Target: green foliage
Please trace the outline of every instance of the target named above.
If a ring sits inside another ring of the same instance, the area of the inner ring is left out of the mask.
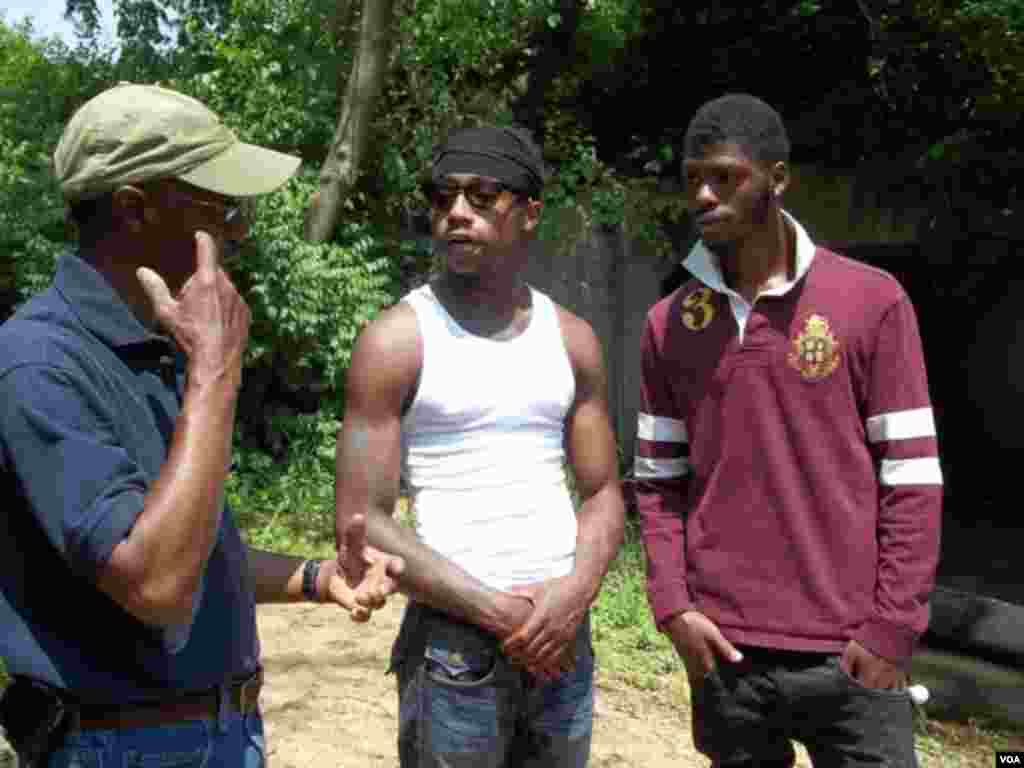
[[[318,415],[302,415],[285,419],[279,425],[292,443],[291,460],[283,465],[274,462],[262,452],[236,448],[234,458],[237,468],[229,477],[226,496],[250,545],[269,550],[310,556],[325,555],[334,549],[334,450],[338,421]]]
[[[403,55],[406,62],[419,64],[417,68],[438,69],[459,85],[473,74],[482,75],[493,74],[499,76],[503,68],[502,55],[514,50],[524,42],[539,24],[550,24],[552,16],[557,17],[557,2],[553,0],[419,0],[411,0],[409,9],[400,20],[400,35],[412,45]]]
[[[73,52],[57,40],[35,40],[30,23],[10,28],[0,21],[0,313],[13,302],[22,300],[43,286],[52,273],[56,256],[64,249],[65,229],[63,204],[51,170],[51,155],[65,121],[80,101],[99,89],[106,72],[102,56],[94,51]]]
[[[117,57],[109,56],[114,74],[112,81],[125,80],[140,82],[164,81],[173,75],[179,77],[194,70],[197,62],[196,36],[217,32],[224,26],[231,0],[114,0],[113,8],[120,48]],[[66,15],[72,21],[83,49],[101,49],[100,13],[96,0],[65,0]]]
[[[549,117],[549,138],[544,147],[563,158],[545,193],[545,214],[540,227],[540,236],[565,253],[573,247],[577,239],[592,227],[609,228],[625,226],[630,235],[646,245],[656,259],[665,260],[676,246],[672,233],[685,226],[687,214],[684,199],[674,184],[661,182],[656,177],[623,178],[598,157],[594,138],[575,125],[561,125],[557,113]],[[666,147],[662,155],[663,162],[670,166],[673,158],[671,148]]]
[[[52,182],[44,168],[45,159],[34,145],[26,141],[16,143],[0,132],[0,295],[5,299],[4,303],[23,300],[40,288],[52,274],[56,257],[62,249],[61,244],[43,235],[59,227],[62,215],[58,197],[52,187]]]
[[[170,63],[162,50],[170,40],[164,32],[170,21],[167,11],[163,6],[153,2],[134,0],[115,0],[115,16],[117,20],[117,33],[123,47],[119,59],[119,73],[125,80],[142,81],[149,79],[163,79],[170,70]]]
[[[626,542],[610,568],[592,612],[592,631],[595,648],[603,669],[641,688],[653,688],[663,676],[683,669],[682,663],[669,640],[656,629],[647,601],[645,557],[639,533],[639,524],[634,520],[627,520]]]
[[[1018,35],[1024,32],[1024,3],[1019,0],[964,0],[956,14],[963,19],[979,19],[989,22],[996,20],[1001,20],[1012,34]]]
[[[651,177],[632,179],[628,184],[625,219],[629,235],[647,246],[658,261],[665,262],[679,247],[679,232],[689,232],[689,215],[686,209],[685,199],[675,183]]]
[[[290,0],[284,3],[267,0],[233,0],[232,15],[221,31],[196,29],[191,57],[198,67],[196,72],[170,80],[171,84],[205,102],[244,140],[322,158],[333,131],[339,104],[339,73],[350,67],[353,51],[336,40],[324,22],[324,0]]]
[[[940,109],[940,126],[966,128],[965,122],[984,123],[1018,119],[1024,92],[1024,4],[1018,0],[965,0],[955,3],[944,0],[914,0],[904,11],[880,17],[878,26],[885,48],[874,70],[894,106],[908,109],[923,103]]]
[[[345,223],[336,242],[314,245],[302,239],[302,213],[319,184],[315,175],[307,172],[296,177],[281,190],[258,201],[251,240],[231,266],[251,307],[253,320],[249,351],[251,361],[265,360],[271,356],[284,357],[292,367],[312,369],[331,387],[341,384],[341,375],[347,367],[358,331],[383,307],[395,301],[397,286],[396,260],[390,254],[385,244],[364,225]]]
[[[309,172],[256,204],[251,240],[231,268],[253,310],[254,321],[249,360],[264,363],[273,358],[282,367],[307,371],[306,379],[322,378],[328,389],[339,383],[358,330],[381,308],[396,299],[398,249],[367,223],[367,216],[353,209],[334,242],[313,247],[302,236],[303,213],[318,183]],[[52,274],[55,257],[66,248],[63,205],[50,168],[50,155],[73,108],[103,88],[111,69],[99,52],[83,49],[72,51],[58,43],[33,41],[25,30],[0,29],[0,131],[0,291],[7,305],[40,289]],[[318,21],[318,0],[278,3],[265,0],[236,0],[237,10],[246,12],[220,37],[201,26],[195,27],[193,58],[210,67],[205,73],[185,75],[169,84],[206,101],[244,139],[295,152],[309,146],[324,147],[332,129],[337,103],[332,70],[346,62],[351,52],[342,53]]]
[[[578,34],[577,56],[572,67],[573,74],[569,79],[594,71],[601,72],[613,69],[619,62],[628,44],[642,29],[642,12],[643,2],[639,0],[606,0],[591,4],[588,12],[582,17]]]
[[[802,0],[789,12],[795,16],[808,17],[813,16],[821,11],[822,7],[821,3],[814,0]]]

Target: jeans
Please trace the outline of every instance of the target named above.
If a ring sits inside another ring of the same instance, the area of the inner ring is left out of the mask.
[[[592,730],[594,657],[590,640],[589,617],[583,621],[576,639],[576,669],[549,683],[536,682],[528,673],[510,664],[493,635],[411,602],[393,651],[392,668],[397,672],[399,696],[399,753],[401,768],[461,768],[469,766],[495,768],[585,768],[589,756]]]
[[[191,720],[172,725],[147,728],[85,731],[71,730],[61,747],[52,754],[48,763],[48,768],[265,768],[265,746],[262,720],[258,711],[244,715],[236,713],[226,714],[220,724],[216,719]]]
[[[839,655],[793,652],[743,647],[744,660],[736,664],[722,660],[692,691],[693,735],[696,748],[711,758],[716,768],[751,766],[789,768],[796,758],[790,739],[804,743],[815,768],[846,768],[883,765],[899,768],[917,768],[913,739],[913,710],[907,691],[870,690],[848,676],[839,665]]]

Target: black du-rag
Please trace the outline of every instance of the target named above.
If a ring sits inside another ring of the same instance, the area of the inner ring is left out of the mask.
[[[442,183],[445,177],[454,174],[468,174],[493,178],[511,189],[533,196],[538,196],[544,184],[544,171],[543,160],[535,148],[513,131],[493,126],[486,126],[459,130],[450,135],[436,152],[431,174],[432,181],[436,184]]]

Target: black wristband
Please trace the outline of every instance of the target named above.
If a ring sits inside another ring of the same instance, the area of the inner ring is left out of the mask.
[[[305,562],[303,566],[302,577],[302,593],[305,598],[312,602],[319,602],[319,597],[317,588],[318,576],[322,561],[314,559],[310,559]]]

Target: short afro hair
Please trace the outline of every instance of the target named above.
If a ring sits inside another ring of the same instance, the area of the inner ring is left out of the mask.
[[[701,156],[710,145],[726,142],[737,143],[756,163],[771,164],[789,159],[790,145],[786,129],[778,112],[759,98],[746,94],[728,94],[705,103],[699,108],[688,127],[684,142],[684,155],[690,157]]]

